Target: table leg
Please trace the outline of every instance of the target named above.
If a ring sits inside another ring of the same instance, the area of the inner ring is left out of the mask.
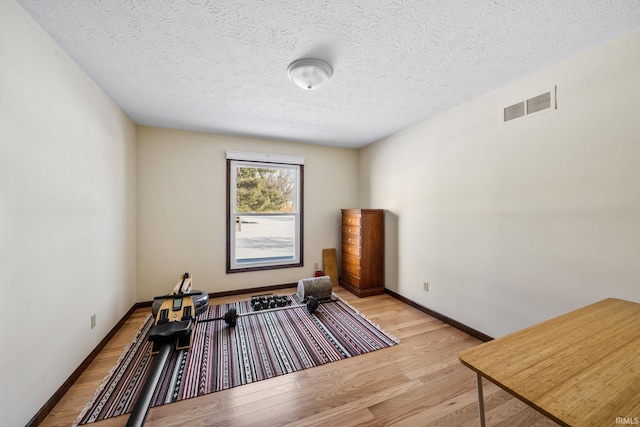
[[[484,427],[486,426],[485,422],[484,403],[483,393],[482,376],[476,372],[476,381],[478,400],[478,411],[480,423],[480,427]]]

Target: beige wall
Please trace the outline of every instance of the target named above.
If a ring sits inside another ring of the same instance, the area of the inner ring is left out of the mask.
[[[25,425],[133,305],[135,294],[135,126],[97,86],[13,0],[1,0],[0,5],[0,184],[0,267],[1,337],[0,424],[8,426]],[[90,316],[96,313],[97,327],[90,329]]]
[[[210,293],[297,282],[301,278],[313,276],[315,261],[322,267],[322,248],[337,248],[339,253],[340,237],[340,209],[358,205],[357,176],[357,151],[347,149],[145,127],[138,127],[137,138],[137,265],[138,278],[137,301],[146,301],[170,291],[184,271],[193,274],[194,287]],[[304,267],[226,274],[226,150],[292,155],[304,157]]]
[[[495,337],[606,297],[617,297],[640,301],[640,124],[640,31],[613,43],[559,64],[369,146],[360,152],[360,196],[364,207],[387,208],[387,286],[399,294]],[[499,123],[501,109],[517,101],[539,94],[556,85],[558,89],[558,110],[507,124]],[[429,281],[429,292],[422,291],[424,282]]]

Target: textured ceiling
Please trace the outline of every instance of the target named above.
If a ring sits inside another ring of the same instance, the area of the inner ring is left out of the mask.
[[[640,0],[447,0],[248,0],[226,1],[200,0],[17,0],[69,54],[137,124],[144,125],[351,147],[363,146],[581,52],[640,28]],[[286,68],[293,60],[309,56],[329,62],[335,73],[327,84],[316,91],[304,91],[287,79]]]

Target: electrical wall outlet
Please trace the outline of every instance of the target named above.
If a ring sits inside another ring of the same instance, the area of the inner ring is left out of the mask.
[[[96,314],[93,314],[91,317],[91,329],[93,329],[96,325]]]
[[[319,263],[315,262],[317,263],[314,263],[314,270],[318,270],[319,268]]]
[[[430,291],[429,290],[429,283],[427,282],[423,282],[423,290],[426,292]]]

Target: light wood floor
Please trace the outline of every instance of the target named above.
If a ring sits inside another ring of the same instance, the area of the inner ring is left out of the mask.
[[[331,425],[336,427],[351,426],[478,426],[475,374],[458,362],[458,351],[480,344],[478,340],[385,294],[361,299],[336,286],[334,292],[388,332],[401,340],[400,344],[386,349],[263,381],[150,409],[145,426],[302,426]],[[130,318],[44,421],[41,426],[70,426],[104,377],[114,365],[150,310],[140,308]],[[487,426],[557,426],[553,422],[486,380],[484,385]],[[95,427],[123,426],[127,423],[128,414],[89,425]],[[210,300],[211,304],[249,299],[251,294]],[[273,292],[279,294],[294,294],[294,288]]]

